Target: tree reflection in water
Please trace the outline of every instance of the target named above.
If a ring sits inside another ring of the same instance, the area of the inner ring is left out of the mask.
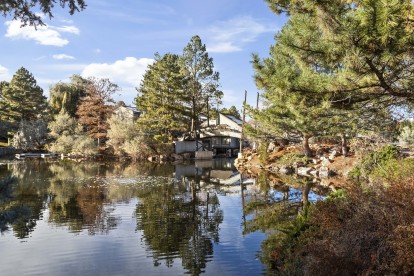
[[[300,178],[285,176],[271,176],[265,173],[262,173],[257,176],[256,181],[257,192],[246,195],[244,199],[244,214],[249,217],[245,225],[245,233],[250,233],[259,230],[267,233],[267,238],[262,244],[262,251],[260,257],[263,263],[267,265],[270,272],[272,271],[272,260],[275,254],[279,254],[274,248],[285,248],[290,246],[285,244],[279,244],[290,239],[285,239],[284,236],[294,234],[297,229],[294,227],[301,227],[304,225],[295,225],[295,217],[300,214],[306,216],[307,209],[310,203],[309,196],[312,189],[315,188],[319,194],[327,194],[328,189],[315,185],[312,178]]]
[[[16,237],[21,238],[26,238],[35,227],[37,221],[41,218],[45,203],[48,199],[47,186],[38,176],[35,168],[39,162],[33,161],[34,162],[9,164],[7,168],[1,168],[2,174],[7,174],[8,176],[2,178],[0,186],[5,187],[0,198],[0,228],[2,232],[7,231],[11,227]]]
[[[199,187],[208,184],[209,170],[205,169],[192,176],[183,177],[179,180],[173,178],[175,168],[170,165],[159,165],[148,163],[127,164],[123,163],[82,163],[59,161],[30,160],[10,163],[6,166],[0,165],[0,228],[1,232],[13,229],[13,234],[20,239],[27,238],[34,229],[38,220],[46,219],[49,224],[59,227],[64,227],[73,233],[84,231],[91,235],[108,233],[112,229],[116,228],[120,220],[114,213],[115,204],[137,198],[138,202],[135,212],[137,221],[136,230],[141,231],[147,250],[151,252],[156,267],[163,263],[168,267],[173,265],[174,260],[181,259],[182,266],[189,274],[198,275],[204,271],[213,254],[213,243],[219,241],[219,226],[223,219],[223,213],[219,206],[219,200],[213,184],[208,191]]]
[[[154,265],[157,266],[164,262],[166,266],[171,266],[177,257],[181,258],[183,267],[187,270],[189,274],[198,275],[203,272],[209,259],[213,253],[213,241],[218,243],[219,237],[219,225],[223,219],[223,214],[219,207],[219,203],[217,194],[208,192],[200,192],[199,187],[200,183],[195,179],[184,178],[184,180],[176,182],[169,180],[151,186],[145,187],[136,193],[140,199],[136,209],[137,219],[137,230],[141,230],[144,236],[145,242],[151,252],[154,259]]]

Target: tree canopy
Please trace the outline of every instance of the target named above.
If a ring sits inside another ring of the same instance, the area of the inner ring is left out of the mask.
[[[72,117],[76,117],[76,112],[81,98],[85,96],[85,87],[87,83],[87,80],[78,75],[72,75],[70,83],[60,82],[50,87],[49,91],[50,95],[49,100],[49,104],[52,115],[56,115],[63,111],[67,113]]]
[[[202,44],[201,38],[197,35],[194,35],[184,49],[181,59],[181,64],[183,73],[186,79],[186,85],[185,89],[192,98],[192,102],[191,106],[192,112],[192,126],[191,130],[193,131],[198,122],[197,121],[197,117],[202,111],[207,112],[208,106],[214,106],[218,101],[220,104],[223,93],[218,89],[219,85],[219,73],[214,71],[213,59],[209,57],[205,44]]]
[[[20,67],[13,76],[10,83],[2,82],[1,86],[2,92],[0,100],[0,120],[6,121],[14,123],[18,123],[22,120],[31,121],[38,119],[45,113],[47,106],[46,98],[43,94],[42,87],[38,86],[36,81],[32,74],[28,70],[23,67]]]
[[[366,128],[372,128],[373,122],[380,127],[391,122],[392,107],[411,105],[414,99],[413,88],[414,83],[413,66],[413,4],[409,1],[400,0],[370,1],[308,1],[266,0],[275,13],[287,12],[290,16],[288,22],[276,36],[276,43],[270,48],[270,57],[262,59],[254,54],[253,61],[257,86],[265,92],[261,95],[265,102],[265,108],[258,112],[252,111],[259,124],[266,125],[272,134],[297,133],[300,137],[328,134],[348,133]]]
[[[69,9],[69,14],[72,15],[76,12],[82,11],[86,8],[86,4],[84,0],[29,0],[4,0],[0,2],[0,11],[3,16],[11,15],[14,20],[21,20],[24,25],[43,25],[42,15],[39,15],[37,12],[39,11],[50,18],[54,17],[53,16],[52,10],[55,6],[57,4],[64,8],[67,6]]]
[[[81,99],[80,104],[77,110],[78,121],[84,128],[90,137],[97,139],[98,145],[105,140],[109,126],[107,121],[111,114],[112,110],[112,105],[109,104],[114,102],[111,96],[120,88],[115,84],[111,83],[108,79],[103,79],[89,78],[85,87],[85,96]]]
[[[141,128],[152,137],[156,140],[164,142],[172,141],[174,134],[184,132],[187,128],[187,124],[190,113],[187,108],[190,97],[185,93],[184,86],[185,80],[180,67],[178,55],[168,53],[162,56],[156,54],[154,63],[149,66],[138,89],[138,95],[135,100],[136,106],[142,113],[138,121]]]

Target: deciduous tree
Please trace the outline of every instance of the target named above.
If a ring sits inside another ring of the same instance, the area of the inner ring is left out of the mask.
[[[85,87],[87,83],[87,80],[78,75],[72,75],[70,83],[66,83],[60,82],[50,87],[49,92],[50,96],[49,101],[50,111],[52,115],[56,115],[63,111],[67,113],[72,117],[76,117],[76,113],[80,100],[85,94]]]
[[[114,103],[112,96],[120,88],[115,84],[114,84],[107,79],[103,79],[89,78],[85,88],[85,96],[81,98],[80,104],[76,113],[79,118],[78,121],[84,128],[90,137],[94,138],[98,141],[98,145],[105,140],[107,134],[108,126],[107,118],[108,119],[112,111],[112,107],[111,103]]]

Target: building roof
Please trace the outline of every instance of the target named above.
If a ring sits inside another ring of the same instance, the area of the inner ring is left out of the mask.
[[[242,125],[242,120],[232,115],[226,114],[221,114],[233,121],[239,125]]]

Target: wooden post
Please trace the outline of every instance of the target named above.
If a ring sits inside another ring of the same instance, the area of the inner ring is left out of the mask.
[[[210,120],[209,111],[209,98],[207,95],[207,127],[210,127],[210,125],[209,118]]]
[[[245,93],[243,105],[243,110],[242,127],[240,140],[240,144],[239,157],[242,157],[242,150],[243,146],[244,132],[245,116],[245,110],[247,94],[247,92],[245,89]]]

